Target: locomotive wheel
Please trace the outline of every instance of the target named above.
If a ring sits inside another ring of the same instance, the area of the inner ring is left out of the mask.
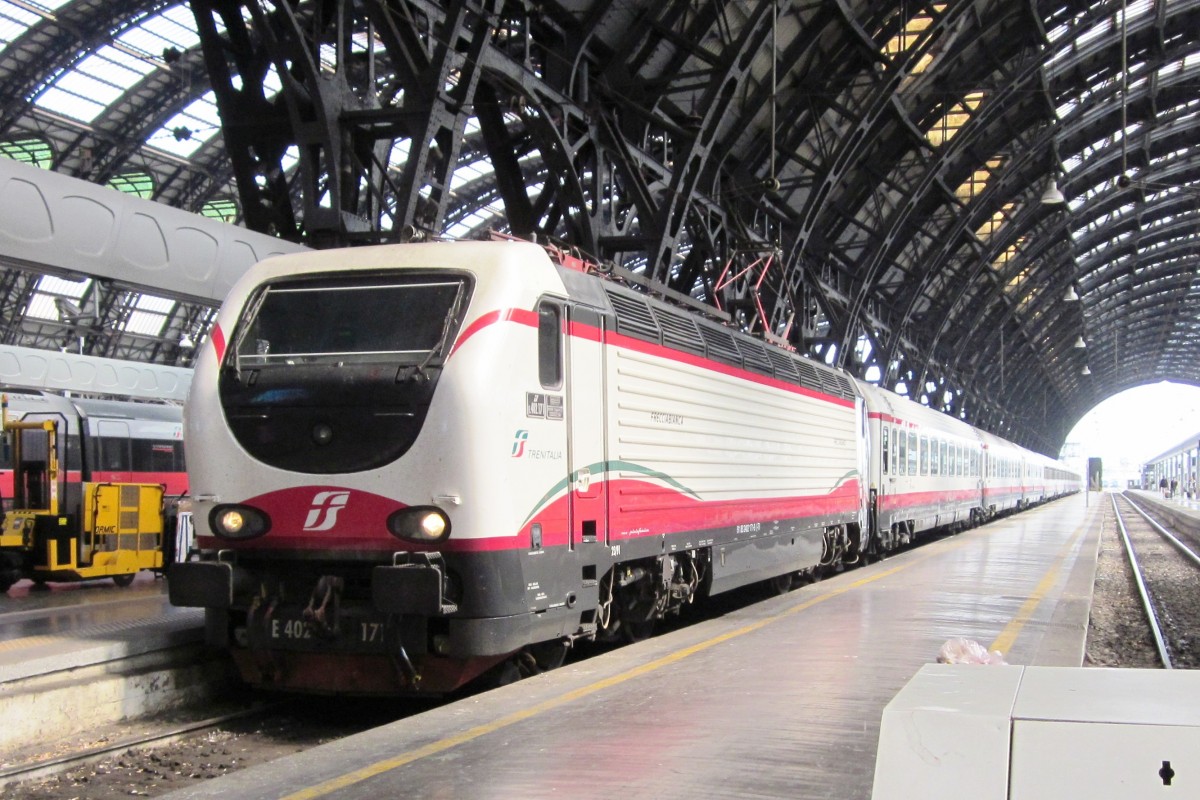
[[[623,620],[621,625],[620,632],[625,643],[634,643],[642,641],[649,638],[653,635],[655,627],[655,619],[647,619],[635,622],[631,622],[627,620]]]
[[[135,574],[131,573],[132,574],[111,575],[112,580],[118,587],[125,588],[130,586],[135,578]]]
[[[549,641],[528,646],[526,650],[535,662],[538,671],[544,671],[559,668],[565,661],[568,649],[566,642],[562,641]]]
[[[0,593],[5,592],[21,579],[21,573],[17,570],[5,569],[0,571]]]
[[[776,594],[781,595],[787,594],[791,589],[793,585],[793,573],[787,573],[774,577],[770,579],[770,585],[772,589]]]

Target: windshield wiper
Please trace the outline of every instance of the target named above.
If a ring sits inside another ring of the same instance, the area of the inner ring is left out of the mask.
[[[233,344],[232,358],[236,381],[241,384],[241,373],[240,354],[242,345],[270,290],[265,288],[247,307],[242,316],[243,321]]]
[[[420,375],[422,380],[428,380],[426,369],[434,356],[444,352],[451,331],[455,325],[464,293],[464,287],[461,282],[457,289],[455,297],[448,310],[437,344],[427,352],[426,356],[416,368],[416,374]]]

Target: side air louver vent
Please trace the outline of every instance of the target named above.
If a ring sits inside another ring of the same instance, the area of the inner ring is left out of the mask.
[[[607,293],[616,315],[618,333],[657,343],[660,341],[660,330],[644,300],[609,290]]]
[[[800,376],[795,364],[794,358],[788,353],[773,347],[767,347],[766,352],[774,368],[775,376],[780,380],[795,384],[800,384]]]
[[[662,331],[663,345],[678,350],[700,354],[704,354],[704,343],[699,333],[694,318],[680,314],[673,314],[668,310],[660,308],[653,308],[654,316]]]
[[[736,342],[742,356],[744,369],[769,376],[773,374],[772,363],[767,354],[767,348],[761,343],[753,339],[741,338]]]
[[[800,384],[804,387],[816,391],[824,393],[825,389],[820,377],[818,370],[811,364],[803,360],[795,360],[795,364],[800,374]]]
[[[700,324],[698,327],[705,344],[708,358],[720,362],[737,366],[741,366],[741,355],[730,332],[710,325]]]
[[[827,394],[836,397],[847,399],[852,397],[848,381],[841,374],[825,369],[820,369],[819,373],[824,386],[823,391]]]
[[[833,393],[844,399],[853,399],[854,395],[850,382],[845,376],[837,373],[832,373],[832,377],[835,378],[837,390]]]

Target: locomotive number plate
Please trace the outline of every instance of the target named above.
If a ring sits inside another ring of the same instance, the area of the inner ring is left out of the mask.
[[[328,631],[301,617],[275,616],[266,622],[265,634],[273,647],[288,650],[324,651],[383,652],[386,648],[385,625],[383,621],[357,618],[343,618],[335,630]]]

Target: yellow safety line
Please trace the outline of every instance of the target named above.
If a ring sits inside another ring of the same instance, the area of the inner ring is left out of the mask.
[[[772,616],[682,649],[627,671],[579,688],[490,722],[366,766],[280,798],[280,800],[312,800],[378,776],[416,761],[445,751],[606,689],[658,670],[717,645],[748,634],[826,601],[909,568],[935,556],[970,543],[974,539],[963,537],[944,550],[921,555],[908,562],[828,591]],[[1049,572],[996,641],[1006,640],[1010,644],[1053,583],[1070,548],[1083,532],[1082,527],[1060,552]],[[995,642],[992,649],[1000,649]]]
[[[67,636],[36,635],[17,639],[7,640],[0,642],[0,652],[4,652],[65,643],[73,643],[78,641]]]
[[[988,650],[1007,654],[1025,625],[1032,617],[1037,607],[1058,581],[1062,567],[1070,553],[1087,528],[1085,521],[1062,547],[1051,566],[1015,615],[992,643]]]

